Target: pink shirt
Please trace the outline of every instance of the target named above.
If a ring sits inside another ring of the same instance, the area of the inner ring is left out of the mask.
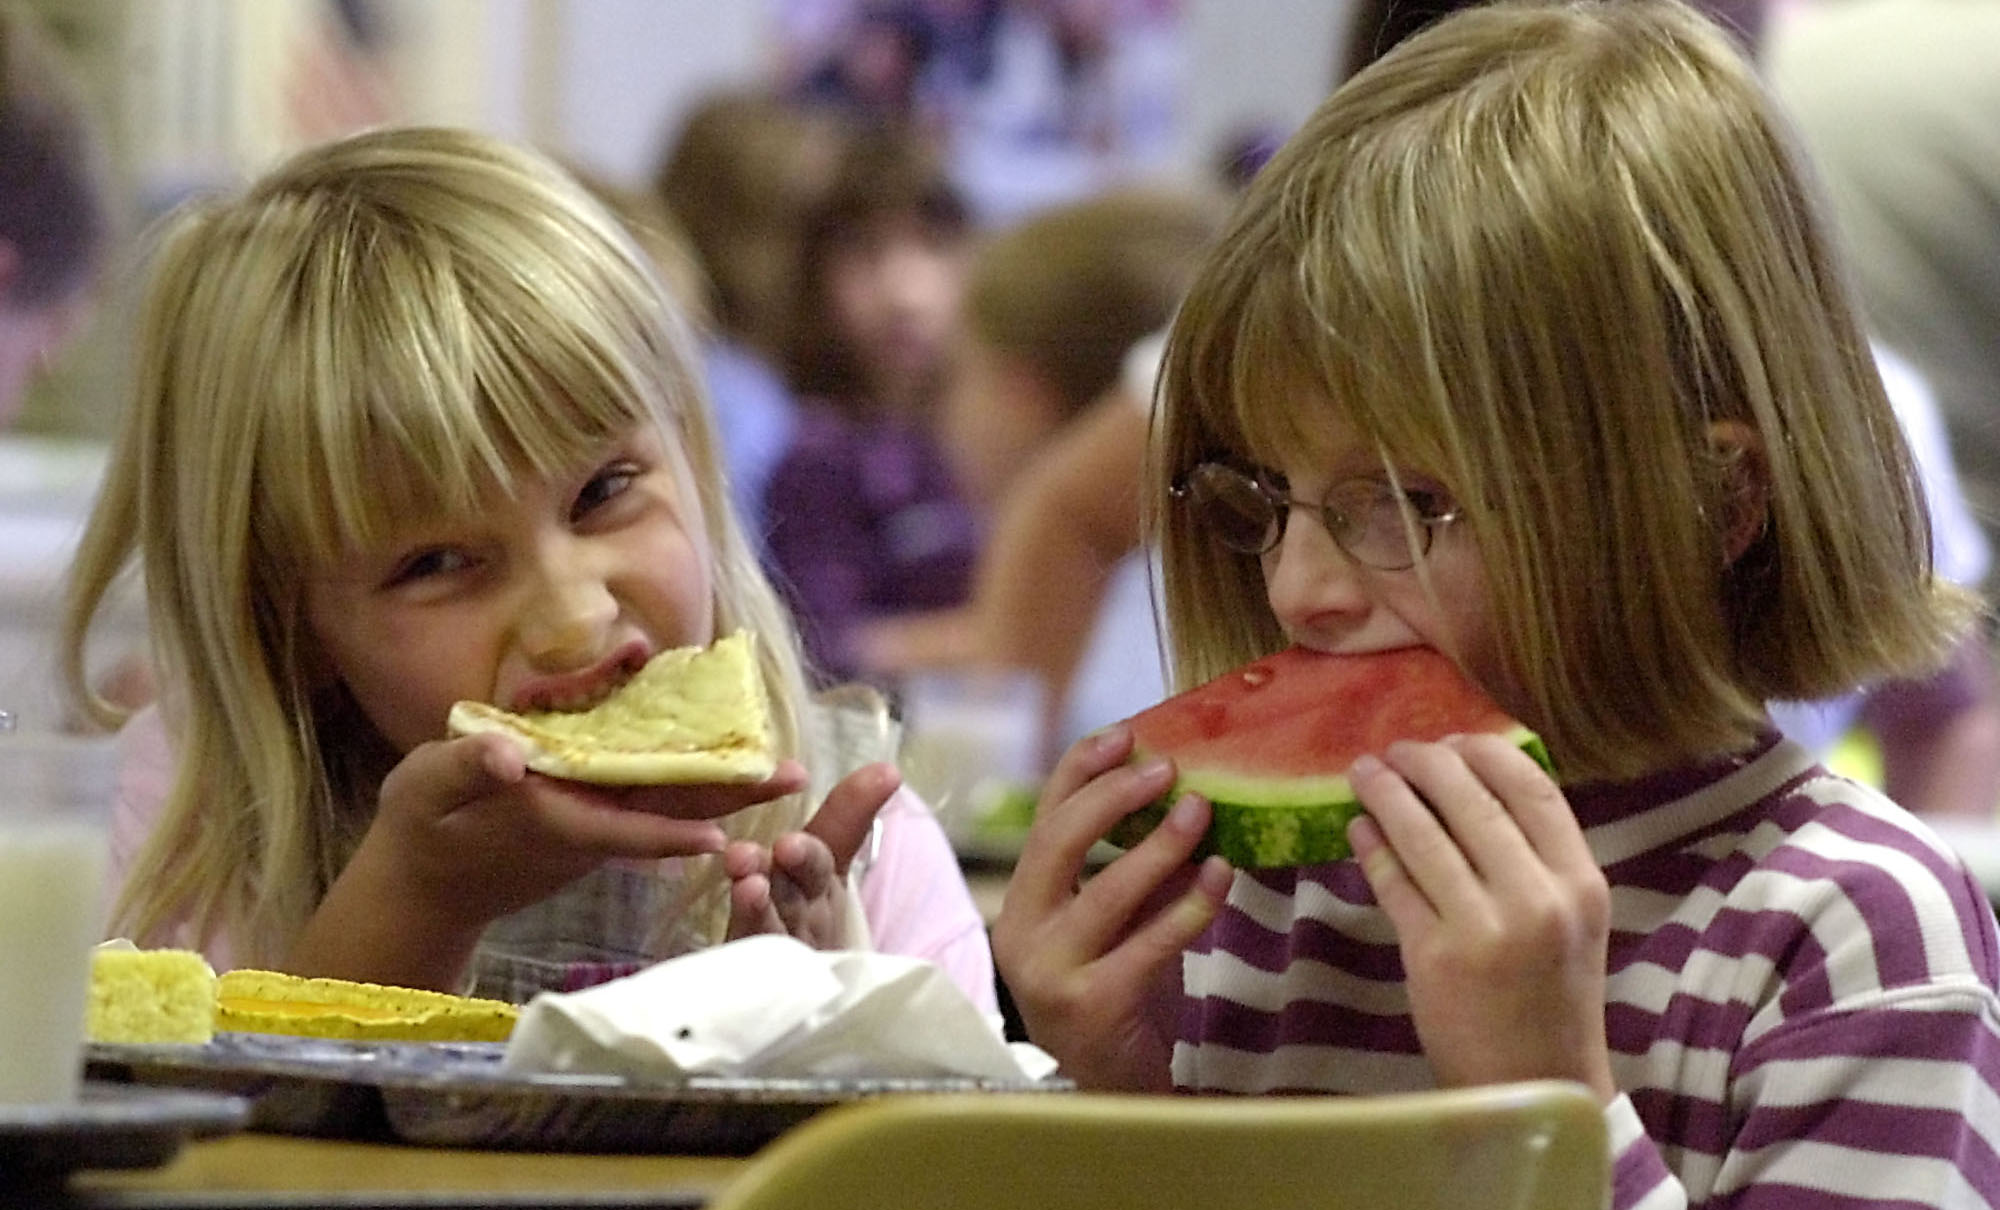
[[[876,951],[934,960],[980,1009],[990,1014],[998,1011],[993,968],[984,923],[970,895],[951,845],[926,804],[906,787],[892,796],[879,813],[874,855],[861,877],[860,900]],[[115,899],[163,808],[173,778],[174,758],[168,731],[156,708],[149,708],[134,717],[119,734],[120,775],[111,828],[109,894]],[[199,946],[184,928],[167,942],[200,949],[220,971],[233,967],[231,939],[220,935]],[[606,937],[610,946],[634,944],[630,938]]]

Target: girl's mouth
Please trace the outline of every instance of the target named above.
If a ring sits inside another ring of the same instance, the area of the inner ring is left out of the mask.
[[[540,678],[514,695],[514,704],[508,708],[520,714],[587,711],[617,692],[644,667],[649,657],[645,644],[635,641],[619,649],[612,656],[587,671],[558,677]]]

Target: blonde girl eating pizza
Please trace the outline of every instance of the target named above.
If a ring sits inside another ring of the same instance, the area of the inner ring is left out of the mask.
[[[786,930],[820,946],[874,947],[938,960],[981,1006],[995,1004],[985,933],[941,830],[888,764],[894,734],[877,700],[809,698],[793,631],[731,513],[687,329],[633,238],[572,179],[543,158],[471,132],[409,128],[368,133],[302,152],[237,197],[192,203],[163,227],[140,317],[136,392],[75,568],[65,654],[74,673],[107,588],[135,561],[143,572],[163,690],[159,705],[126,722],[113,858],[122,883],[112,927],[145,943],[195,945],[217,962],[523,1000],[746,933]],[[602,698],[658,650],[704,644],[740,628],[754,635],[782,761],[763,783],[607,789],[527,772],[519,746],[499,735],[447,738],[447,711],[460,698],[519,709]]]

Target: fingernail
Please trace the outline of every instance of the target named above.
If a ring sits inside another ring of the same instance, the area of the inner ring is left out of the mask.
[[[1141,762],[1137,767],[1137,772],[1140,777],[1149,780],[1157,780],[1168,776],[1171,771],[1171,762],[1162,757],[1150,757]]]
[[[1368,854],[1362,863],[1365,876],[1371,885],[1377,884],[1397,871],[1399,863],[1392,853],[1385,847],[1376,849]]]
[[[1218,908],[1214,901],[1197,891],[1184,896],[1177,902],[1173,910],[1176,925],[1190,933],[1202,931],[1215,917]]]
[[[1366,778],[1371,778],[1383,770],[1384,766],[1378,758],[1369,754],[1365,754],[1355,759],[1350,768],[1350,781],[1356,781]]]
[[[1176,829],[1184,832],[1197,834],[1205,829],[1206,821],[1203,817],[1202,802],[1195,794],[1183,794],[1172,807],[1169,817],[1170,824]]]

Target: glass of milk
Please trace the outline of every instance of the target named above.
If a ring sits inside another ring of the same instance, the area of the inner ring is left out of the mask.
[[[75,1099],[78,1090],[92,946],[101,937],[102,891],[115,766],[109,741],[35,730],[0,714],[0,1103],[58,1103]]]

